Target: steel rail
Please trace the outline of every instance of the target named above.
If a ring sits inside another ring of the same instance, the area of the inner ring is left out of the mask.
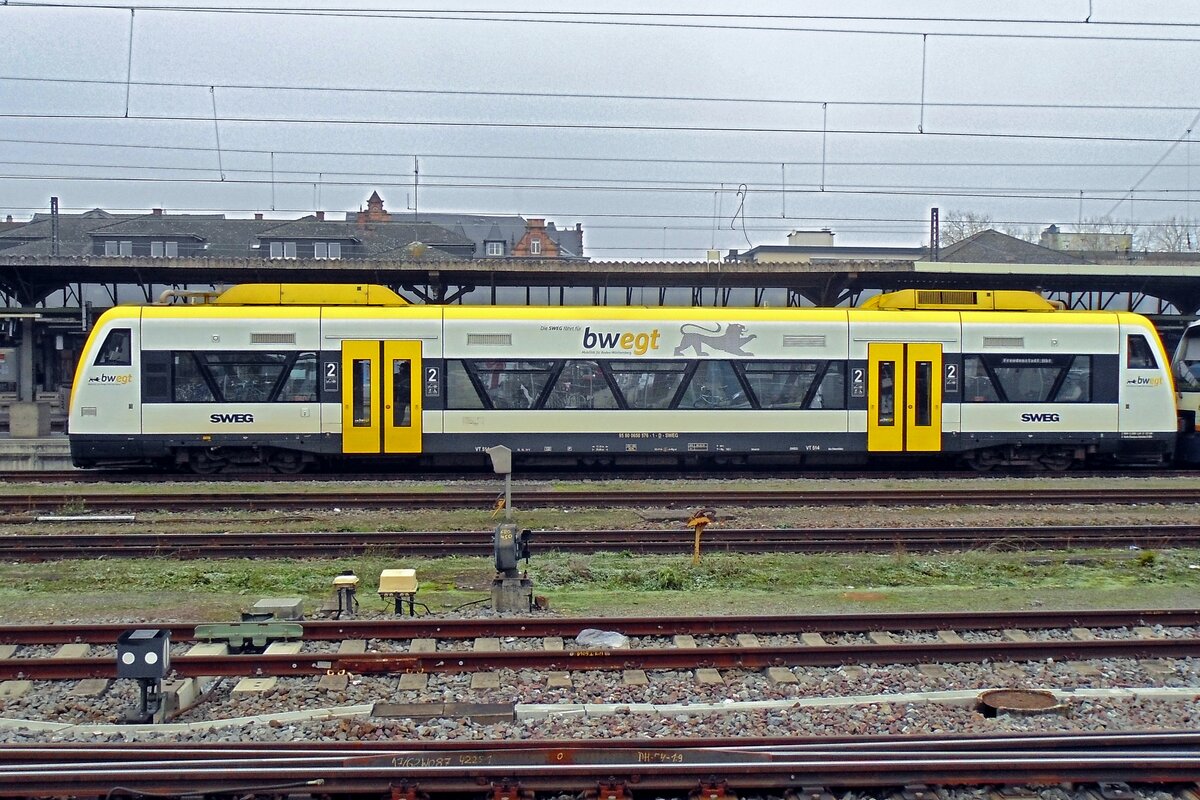
[[[167,557],[184,558],[342,557],[369,554],[388,554],[431,557],[451,555],[492,556],[493,531],[428,532],[395,531],[338,532],[278,531],[196,532],[74,532],[0,533],[0,559],[24,562],[98,557],[121,558]],[[713,526],[706,529],[702,545],[708,552],[789,553],[927,551],[985,548],[1015,550],[1036,548],[1105,547],[1167,548],[1200,546],[1200,524],[1149,525],[988,527],[746,529]],[[652,554],[691,554],[694,536],[691,530],[536,530],[532,541],[538,550],[588,553],[612,551]]]
[[[0,797],[20,797],[35,793],[94,792],[120,787],[145,793],[246,791],[291,785],[298,789],[306,785],[324,792],[389,792],[398,785],[432,795],[472,793],[501,787],[509,793],[587,791],[602,786],[627,786],[642,791],[678,792],[701,787],[731,791],[788,790],[809,786],[873,787],[918,784],[949,786],[1078,782],[1183,783],[1200,779],[1200,754],[1193,747],[1148,756],[1141,752],[1107,754],[1027,751],[909,755],[882,751],[878,753],[787,755],[771,758],[704,749],[648,749],[591,751],[574,747],[502,752],[484,748],[439,756],[419,751],[375,757],[348,758],[340,763],[275,763],[271,760],[249,763],[221,759],[155,763],[41,764],[4,770]]]
[[[173,656],[170,664],[175,674],[185,677],[222,676],[317,676],[341,672],[363,675],[410,673],[453,674],[505,669],[563,671],[643,669],[685,670],[706,667],[725,669],[757,669],[781,665],[830,667],[851,664],[976,663],[986,661],[1084,660],[1106,658],[1190,658],[1200,656],[1200,638],[1172,639],[1064,640],[1018,642],[902,643],[810,646],[802,645],[743,647],[655,648],[559,651],[530,650],[489,652],[447,651],[432,653],[381,653],[347,654],[327,653]],[[11,658],[0,660],[0,679],[60,680],[116,677],[115,658]]]
[[[1188,627],[1200,626],[1200,609],[1085,609],[970,612],[924,612],[797,615],[602,617],[567,617],[545,616],[477,618],[403,617],[369,620],[303,620],[303,638],[308,641],[337,641],[352,639],[407,640],[417,638],[461,640],[483,637],[509,638],[574,637],[583,629],[595,628],[619,631],[629,636],[668,636],[679,634],[730,636],[741,633],[795,635],[810,632],[834,634],[880,631],[1000,630],[1013,629],[1036,630],[1083,628]],[[28,645],[78,642],[112,645],[120,634],[132,628],[156,628],[170,630],[172,642],[194,642],[197,622],[143,623],[0,625],[0,644]]]
[[[681,508],[747,506],[913,505],[1085,504],[1091,505],[1156,504],[1200,504],[1200,487],[1112,488],[1073,488],[1058,485],[1010,489],[995,489],[976,487],[947,487],[936,489],[841,489],[755,490],[730,489],[633,491],[627,490],[563,491],[513,490],[512,505],[519,508],[571,507],[654,507]],[[495,491],[406,492],[322,491],[212,492],[201,494],[178,492],[134,493],[0,494],[0,512],[21,513],[85,508],[91,511],[142,510],[169,511],[211,509],[263,510],[276,509],[384,508],[389,509],[426,508],[491,508],[496,500]]]

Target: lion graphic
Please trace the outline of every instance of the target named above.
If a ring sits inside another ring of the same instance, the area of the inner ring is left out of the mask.
[[[704,345],[732,355],[751,356],[754,354],[743,349],[746,344],[758,337],[754,334],[744,335],[746,327],[735,322],[726,326],[723,333],[721,324],[717,323],[715,328],[711,330],[697,324],[689,323],[681,326],[681,342],[674,350],[674,355],[679,356],[689,349],[693,350],[696,356],[709,355],[703,349]]]

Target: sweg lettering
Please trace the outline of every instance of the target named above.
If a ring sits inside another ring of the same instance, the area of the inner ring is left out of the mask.
[[[253,423],[254,419],[253,414],[247,413],[225,413],[223,414],[210,414],[210,421],[212,424],[233,423]]]
[[[1046,422],[1060,422],[1061,420],[1059,413],[1023,413],[1020,420],[1027,423]]]
[[[617,332],[592,332],[589,326],[584,329],[583,340],[583,348],[587,350],[595,349],[610,350],[618,349],[632,351],[634,355],[645,355],[648,351],[658,349],[660,334],[659,330],[655,329],[649,333]]]

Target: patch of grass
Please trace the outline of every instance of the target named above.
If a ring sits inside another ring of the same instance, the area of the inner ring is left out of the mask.
[[[960,554],[780,555],[709,554],[694,566],[688,553],[674,556],[639,556],[628,553],[572,554],[535,552],[529,571],[537,593],[548,596],[554,609],[588,615],[674,613],[810,613],[816,611],[877,611],[1050,607],[1196,606],[1200,601],[1195,565],[1200,563],[1200,551],[1087,551],[1027,554],[977,551]],[[405,559],[376,555],[330,560],[261,560],[181,561],[153,559],[70,561],[33,564],[0,564],[0,621],[16,622],[86,614],[139,614],[148,618],[229,619],[231,608],[247,608],[261,596],[301,596],[314,608],[331,598],[331,578],[347,568],[362,577],[359,596],[367,608],[383,607],[373,589],[381,569],[403,566],[416,568],[421,587],[418,599],[439,612],[485,598],[494,572],[490,558]]]

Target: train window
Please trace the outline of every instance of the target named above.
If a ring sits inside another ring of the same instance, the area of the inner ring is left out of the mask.
[[[372,359],[353,359],[351,369],[352,391],[352,407],[353,427],[372,427]]]
[[[999,395],[991,375],[986,368],[980,356],[976,355],[968,355],[963,358],[963,402],[999,402]]]
[[[750,407],[750,402],[734,370],[731,361],[701,361],[697,365],[678,406],[683,409],[737,409]]]
[[[130,366],[132,362],[131,357],[131,328],[118,328],[110,331],[102,344],[94,362],[94,366]]]
[[[827,362],[825,373],[808,404],[809,408],[837,409],[846,409],[845,384],[845,362]]]
[[[1127,365],[1129,369],[1158,369],[1159,366],[1155,357],[1153,350],[1145,337],[1139,334],[1130,334],[1127,338]]]
[[[896,365],[894,361],[879,361],[878,366],[878,407],[877,426],[895,426],[896,390],[895,369]]]
[[[1091,401],[1091,356],[1085,355],[1074,356],[1072,364],[1054,397],[1054,402],[1066,402],[1087,403]]]
[[[299,354],[288,373],[287,379],[276,399],[281,402],[315,402],[317,398],[317,354],[313,352]]]
[[[446,372],[446,396],[447,408],[454,409],[480,409],[485,408],[484,402],[463,362],[457,361],[447,361]]]
[[[634,409],[668,409],[685,377],[687,366],[686,362],[676,361],[655,361],[629,360],[625,361],[610,361],[607,365],[627,407]]]
[[[174,352],[173,357],[173,385],[172,398],[174,402],[188,403],[197,402],[211,402],[215,400],[211,389],[196,359],[195,355],[189,352]]]
[[[268,402],[271,398],[272,392],[292,358],[290,353],[252,352],[206,352],[196,354],[208,371],[222,399],[227,402]]]
[[[474,374],[491,403],[491,407],[498,409],[525,409],[534,408],[550,377],[554,363],[550,361],[470,361],[465,364]]]
[[[543,406],[550,409],[613,409],[618,408],[617,400],[602,371],[595,361],[586,360],[566,361]]]
[[[407,359],[392,359],[393,400],[392,427],[411,427],[411,395],[412,391],[411,370],[411,361]]]
[[[812,385],[822,371],[823,362],[811,361],[763,361],[742,364],[743,373],[760,407],[766,409],[796,409],[804,407],[804,401]]]
[[[985,362],[998,383],[1004,399],[1008,402],[1051,402],[1053,392],[1064,372],[1069,368],[1074,356],[1029,355],[985,356]]]

